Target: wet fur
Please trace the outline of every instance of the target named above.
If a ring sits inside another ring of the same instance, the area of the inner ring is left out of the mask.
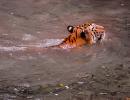
[[[67,29],[69,33],[69,36],[64,39],[60,44],[55,46],[50,46],[52,47],[65,48],[63,49],[70,48],[79,47],[85,45],[91,45],[95,43],[100,42],[105,38],[105,31],[103,26],[97,25],[93,23],[90,24],[86,23],[86,24],[75,26],[68,26]]]

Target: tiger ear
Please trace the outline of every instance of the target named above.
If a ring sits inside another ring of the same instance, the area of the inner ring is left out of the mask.
[[[74,33],[73,32],[74,27],[70,25],[68,27],[67,25],[67,29],[70,33]]]

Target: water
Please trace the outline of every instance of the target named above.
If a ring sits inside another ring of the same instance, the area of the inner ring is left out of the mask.
[[[3,93],[1,91],[5,87],[20,86],[24,84],[29,84],[30,87],[40,85],[44,87],[48,84],[55,85],[61,83],[68,85],[76,82],[87,74],[96,74],[98,82],[94,83],[94,88],[86,89],[90,91],[88,91],[83,94],[79,96],[79,92],[83,92],[87,90],[81,87],[82,91],[73,89],[71,89],[75,92],[71,92],[65,91],[59,92],[57,93],[61,95],[56,95],[49,93],[46,94],[42,93],[38,93],[31,95],[26,96],[27,99],[40,100],[46,99],[44,100],[67,100],[65,99],[74,100],[80,98],[83,100],[87,98],[91,100],[98,100],[94,98],[98,98],[100,100],[106,100],[109,98],[98,95],[104,89],[106,89],[106,85],[104,86],[101,82],[106,79],[107,79],[102,72],[106,71],[97,69],[108,67],[109,71],[107,72],[110,76],[117,73],[117,76],[124,75],[124,73],[119,72],[118,74],[113,67],[117,67],[123,64],[124,72],[128,74],[127,80],[125,77],[120,79],[121,89],[113,86],[118,83],[112,83],[115,78],[109,78],[111,84],[110,85],[107,91],[112,92],[117,92],[117,97],[116,95],[114,100],[121,98],[125,98],[129,96],[129,87],[130,83],[129,76],[129,70],[130,54],[129,33],[130,27],[129,0],[114,0],[116,1],[108,0],[105,1],[101,0],[81,0],[80,2],[77,0],[57,0],[53,1],[49,0],[44,1],[42,0],[30,0],[28,1],[24,0],[20,1],[14,0],[0,0],[0,93],[0,98],[7,100],[22,100],[24,97],[9,92]],[[66,29],[67,25],[75,25],[83,23],[87,21],[93,22],[105,27],[106,31],[106,38],[102,44],[96,44],[92,46],[85,46],[78,48],[64,50],[62,49],[46,49],[43,47],[54,45],[60,43],[65,36],[69,35]],[[98,96],[91,98],[91,93],[96,92]],[[123,91],[121,92],[125,94],[120,94],[116,91]],[[110,99],[111,99],[111,95],[107,95]],[[90,79],[90,82],[96,80]],[[33,91],[38,91],[37,88]],[[125,84],[121,84],[123,82]],[[7,88],[4,89],[7,90]]]

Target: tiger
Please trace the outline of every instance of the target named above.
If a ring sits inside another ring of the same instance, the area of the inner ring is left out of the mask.
[[[102,42],[100,41],[104,40],[105,36],[105,30],[103,26],[98,25],[94,23],[86,23],[84,24],[75,26],[69,25],[68,24],[67,29],[69,33],[69,35],[65,38],[63,40],[60,44],[56,45],[57,47],[65,49],[70,48],[80,47],[84,45],[90,45],[94,44],[98,42]]]

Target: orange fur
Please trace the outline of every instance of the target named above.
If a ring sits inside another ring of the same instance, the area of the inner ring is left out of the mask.
[[[105,31],[103,26],[97,25],[93,23],[89,24],[87,23],[85,24],[76,26],[72,27],[72,26],[69,28],[67,28],[72,30],[68,30],[69,32],[69,36],[65,38],[65,39],[62,41],[63,42],[58,45],[57,46],[61,48],[66,48],[64,49],[69,48],[79,47],[85,45],[91,45],[97,42],[98,41],[100,41],[104,39],[105,35]]]

